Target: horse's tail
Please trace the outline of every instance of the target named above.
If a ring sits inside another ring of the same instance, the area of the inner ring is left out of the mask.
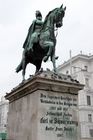
[[[16,71],[17,73],[22,70],[22,62],[17,66]]]

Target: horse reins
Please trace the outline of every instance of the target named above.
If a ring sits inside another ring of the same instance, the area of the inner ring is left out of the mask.
[[[53,29],[49,26],[47,26],[46,30],[43,31],[44,32],[48,31],[47,30],[51,30],[56,31],[56,33],[55,37],[57,37],[58,33],[58,28],[54,29]],[[42,32],[42,31],[41,31],[41,32]]]

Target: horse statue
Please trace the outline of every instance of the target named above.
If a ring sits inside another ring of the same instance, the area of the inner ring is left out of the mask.
[[[37,43],[34,43],[33,50],[34,51],[27,51],[25,55],[25,59],[23,59],[16,69],[16,72],[18,72],[22,70],[24,71],[22,72],[23,78],[24,81],[25,77],[25,73],[27,64],[30,63],[34,64],[36,67],[36,73],[40,70],[42,62],[42,61],[46,62],[50,56],[51,62],[52,60],[54,72],[56,72],[56,62],[55,64],[56,60],[55,53],[56,40],[55,31],[55,27],[58,28],[60,28],[61,27],[63,22],[63,18],[65,14],[66,7],[63,8],[63,4],[62,3],[61,7],[53,9],[53,10],[48,13],[45,19],[40,33],[39,40]]]

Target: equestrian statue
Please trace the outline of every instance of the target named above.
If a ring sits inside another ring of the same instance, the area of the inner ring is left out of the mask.
[[[56,38],[55,31],[56,29],[54,28],[60,28],[62,26],[63,22],[63,18],[65,14],[66,7],[63,7],[63,3],[59,8],[56,8],[49,12],[45,18],[44,23],[42,20],[42,15],[40,11],[38,9],[36,12],[36,18],[32,23],[28,31],[28,33],[25,41],[23,45],[24,51],[23,49],[22,59],[20,63],[16,69],[16,71],[17,73],[22,70],[23,80],[25,79],[25,73],[27,64],[30,63],[34,64],[36,67],[36,73],[40,70],[42,62],[42,61],[46,62],[50,56],[50,58],[53,64],[53,69],[55,73],[56,71],[56,61],[57,57],[55,55]]]

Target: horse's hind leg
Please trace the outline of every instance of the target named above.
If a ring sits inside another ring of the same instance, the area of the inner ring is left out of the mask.
[[[41,67],[41,63],[43,62],[39,61],[36,65],[36,69],[35,74],[38,73]]]
[[[26,66],[27,65],[23,66],[22,77],[23,75],[23,82],[25,79],[25,70],[26,72],[25,68],[26,70]]]
[[[18,66],[17,65],[16,71],[17,73],[22,70],[22,60]]]
[[[22,67],[23,71],[22,72],[23,80],[25,80],[25,76],[26,68],[27,64],[25,58],[23,60]]]

